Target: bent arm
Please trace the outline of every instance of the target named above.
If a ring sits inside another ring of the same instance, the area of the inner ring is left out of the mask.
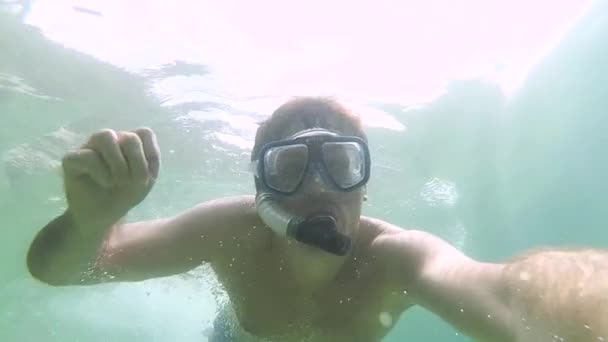
[[[78,285],[93,284],[112,281],[136,281],[182,273],[210,260],[234,246],[218,243],[230,236],[247,236],[251,240],[256,238],[255,234],[238,234],[253,225],[258,224],[252,196],[241,196],[206,202],[174,217],[150,221],[131,223],[119,223],[109,226],[83,229],[76,226],[70,216],[69,211],[52,221],[38,233],[30,248],[27,261],[29,270],[35,278],[52,285]],[[253,231],[259,234],[264,230],[258,229]]]
[[[108,233],[113,230],[114,226],[106,227],[99,229],[91,229],[89,234],[81,234],[82,230],[77,227],[70,212],[66,211],[65,213],[57,217],[50,222],[37,234],[29,248],[27,256],[27,267],[33,277],[51,285],[70,285],[93,283],[95,262]]]

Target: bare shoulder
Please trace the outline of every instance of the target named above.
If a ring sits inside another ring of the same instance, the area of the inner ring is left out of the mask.
[[[360,221],[359,240],[367,247],[369,256],[381,264],[377,266],[387,267],[393,264],[397,256],[397,252],[399,248],[399,242],[402,236],[408,232],[405,229],[380,219],[362,216]]]
[[[436,236],[428,232],[416,229],[410,229],[401,227],[379,219],[367,217],[361,217],[361,231],[365,231],[372,238],[371,245],[377,252],[381,251],[395,253],[406,253],[407,256],[411,256],[411,251],[419,252],[420,249],[430,248],[440,250],[453,249],[447,242]],[[396,255],[389,255],[392,257]]]
[[[364,216],[362,216],[360,222],[360,232],[363,239],[369,241],[371,249],[381,249],[386,248],[387,244],[391,244],[403,234],[405,234],[408,230],[380,219]]]
[[[255,206],[255,197],[250,195],[226,197],[203,202],[188,210],[169,219],[175,230],[181,232],[181,240],[188,240],[200,246],[196,241],[204,242],[205,247],[216,256],[225,254],[226,250],[237,248],[241,250],[252,248],[260,248],[266,245],[270,238],[270,231],[265,226],[258,215]]]
[[[214,225],[226,226],[237,228],[240,223],[245,223],[256,220],[257,215],[255,209],[255,202],[253,196],[245,195],[240,196],[225,197],[203,202],[171,218],[171,222],[177,225],[200,225],[200,223],[214,223]]]
[[[216,209],[225,210],[236,210],[240,211],[255,210],[255,197],[252,195],[239,195],[237,196],[223,197],[203,202],[194,207],[197,210],[203,210],[207,207],[212,207]]]
[[[403,228],[380,219],[368,217],[361,217],[360,228],[361,239],[366,240],[368,249],[364,259],[372,265],[375,272],[376,283],[381,283],[386,293],[397,293],[402,294],[407,288],[409,281],[407,278],[412,272],[408,270],[410,257],[407,254],[407,246],[404,242],[407,237],[410,230]],[[404,307],[412,305],[411,298],[400,295],[397,300],[405,300]]]
[[[382,265],[386,269],[394,276],[394,281],[400,284],[410,283],[412,280],[412,276],[420,274],[422,267],[432,259],[434,254],[441,252],[444,254],[456,250],[446,242],[439,238],[427,232],[414,229],[406,229],[378,219],[370,218],[362,218],[362,230],[367,230],[373,233],[373,238],[370,244],[370,249],[374,256]]]
[[[380,235],[384,236],[384,235],[388,234],[388,235],[405,231],[405,229],[380,219],[366,216],[361,216],[360,223],[362,229],[371,230],[381,233]]]

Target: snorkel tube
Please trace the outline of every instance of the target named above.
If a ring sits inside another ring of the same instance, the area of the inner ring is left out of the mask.
[[[258,213],[264,223],[272,229],[275,233],[321,249],[334,255],[343,256],[347,254],[351,247],[351,239],[347,236],[337,231],[337,223],[334,217],[327,215],[316,215],[306,218],[296,216],[289,213],[279,205],[270,193],[266,192],[259,192],[256,196],[256,205]]]

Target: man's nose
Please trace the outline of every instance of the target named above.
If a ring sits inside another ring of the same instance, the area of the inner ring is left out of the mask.
[[[305,176],[304,182],[302,188],[303,192],[311,194],[325,193],[329,190],[323,176],[319,170],[314,169]]]

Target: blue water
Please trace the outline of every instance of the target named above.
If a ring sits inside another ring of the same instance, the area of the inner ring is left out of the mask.
[[[163,156],[162,176],[150,196],[130,214],[129,220],[146,219],[174,214],[204,200],[254,191],[247,165],[256,124],[288,96],[314,93],[339,94],[363,109],[374,162],[365,213],[405,227],[423,229],[443,237],[468,254],[481,260],[498,261],[537,246],[608,246],[608,234],[605,230],[608,156],[604,149],[608,141],[607,91],[608,77],[608,4],[600,0],[580,11],[584,15],[562,20],[565,26],[555,25],[554,40],[535,58],[514,67],[509,58],[494,63],[491,73],[448,72],[473,63],[479,41],[462,45],[474,53],[457,52],[456,46],[395,52],[394,57],[379,58],[378,47],[399,45],[399,39],[409,39],[412,33],[395,35],[386,22],[379,26],[388,38],[381,44],[359,32],[335,31],[334,36],[350,43],[335,49],[322,30],[288,31],[307,44],[299,45],[240,33],[255,22],[246,12],[235,18],[245,26],[231,27],[220,19],[200,25],[227,31],[202,32],[193,16],[182,18],[192,32],[208,45],[197,49],[173,27],[188,10],[160,11],[157,7],[125,8],[117,12],[103,11],[88,3],[25,2],[28,7],[0,0],[0,155],[3,165],[0,175],[0,214],[4,236],[0,241],[0,341],[201,341],[223,293],[206,268],[183,275],[131,284],[115,284],[90,287],[51,288],[31,280],[25,268],[25,253],[36,231],[65,208],[58,162],[65,151],[82,143],[87,135],[100,128],[128,129],[146,125],[157,131]],[[385,341],[468,341],[430,313],[416,308],[406,313]],[[366,60],[357,44],[359,38],[369,44],[373,61],[357,69],[357,65],[344,65],[349,53],[359,53],[357,63]],[[107,38],[102,22],[122,19],[133,24],[130,31]],[[90,36],[69,36],[60,18],[65,13]],[[488,38],[494,48],[514,46],[505,33]],[[466,25],[453,18],[437,17],[425,9],[436,25]],[[137,25],[144,22],[151,12],[156,12],[156,26]],[[426,60],[437,61],[436,66],[400,67]],[[543,26],[544,17],[532,17],[526,27]],[[217,7],[214,14],[239,12],[237,7]],[[429,30],[419,32],[435,39],[441,34]],[[292,49],[303,56],[300,60],[287,53]],[[270,27],[260,27],[260,32],[273,33]],[[451,58],[462,64],[444,64]],[[128,48],[129,55],[116,52]],[[138,31],[142,40],[133,40]]]

